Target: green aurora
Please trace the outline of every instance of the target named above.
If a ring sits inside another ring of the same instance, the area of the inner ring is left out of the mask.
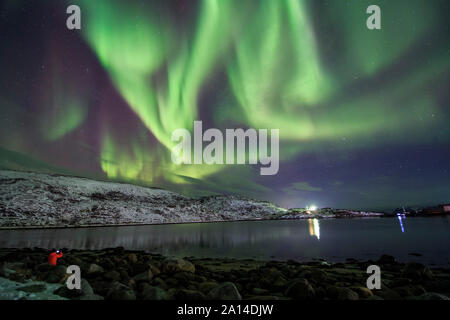
[[[19,62],[6,61],[17,48],[31,51],[33,44],[28,38],[10,33],[6,37],[13,45],[2,54],[1,99],[2,105],[0,146],[77,174],[163,187],[193,195],[232,193],[270,200],[286,206],[306,206],[312,201],[324,206],[385,207],[404,204],[416,205],[450,200],[449,164],[444,162],[434,165],[427,157],[429,147],[447,151],[450,143],[448,91],[450,69],[448,27],[441,1],[348,0],[344,1],[289,0],[107,1],[80,0],[72,3],[80,6],[82,14],[82,29],[76,32],[65,29],[65,6],[48,0],[26,5],[23,1],[6,1],[3,6],[5,28],[14,26],[13,19],[24,19],[19,8],[44,12],[53,4],[52,28],[61,24],[50,36],[38,29],[41,50],[39,54],[26,53],[23,58],[33,57],[26,66],[30,76],[17,88],[11,88]],[[194,120],[202,120],[207,128],[234,128],[280,129],[280,173],[275,177],[260,177],[255,166],[203,165],[175,165],[170,159],[172,131],[179,128],[192,130]],[[372,4],[378,4],[382,11],[382,30],[368,30],[366,8]],[[404,151],[419,158],[398,160],[410,171],[396,170],[397,162],[386,158],[400,156]],[[30,78],[37,79],[39,88],[30,92]],[[17,96],[28,92],[33,104]],[[425,192],[417,187],[429,184],[433,192]],[[2,166],[17,168],[10,162],[2,161]],[[44,64],[48,70],[38,70]],[[424,150],[419,156],[414,150]],[[28,165],[19,169],[34,169]]]

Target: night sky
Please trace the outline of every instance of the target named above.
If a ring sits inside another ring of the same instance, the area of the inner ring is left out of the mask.
[[[273,201],[283,207],[303,207],[308,206],[378,209],[439,204],[450,201],[450,60],[449,1],[402,0],[338,0],[236,0],[112,1],[8,0],[0,3],[0,166],[11,169],[50,172],[123,181],[164,188],[192,196],[226,193]],[[233,128],[280,129],[280,167],[277,176],[261,176],[259,165],[176,165],[171,161],[172,131],[179,128],[192,129],[194,120],[203,120],[203,128]],[[382,12],[382,30],[368,30],[366,8],[372,4],[380,5]],[[81,7],[82,30],[68,30],[66,9],[72,3]]]

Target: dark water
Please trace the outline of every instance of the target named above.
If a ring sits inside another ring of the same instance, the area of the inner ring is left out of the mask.
[[[97,249],[121,246],[127,249],[144,250],[155,253],[179,256],[247,258],[283,260],[290,259],[303,261],[322,258],[331,261],[342,261],[347,258],[368,259],[376,259],[383,253],[394,255],[401,261],[414,261],[448,267],[450,262],[450,216],[431,218],[406,218],[401,221],[397,218],[306,220],[240,222],[114,227],[68,229],[4,230],[0,231],[0,247],[19,248],[29,247],[87,249]],[[420,257],[412,256],[408,253],[421,253]]]

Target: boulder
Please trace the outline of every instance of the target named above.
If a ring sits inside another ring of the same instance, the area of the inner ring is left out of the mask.
[[[404,268],[402,275],[407,278],[409,278],[415,280],[431,280],[433,279],[433,275],[430,269],[422,264],[413,262],[409,263],[407,263]]]
[[[165,281],[162,279],[158,277],[152,279],[152,285],[159,287],[165,290],[169,289],[168,288],[168,287]]]
[[[133,290],[127,286],[123,284],[118,282],[114,282],[111,286],[111,287],[107,294],[107,298],[111,300],[136,300],[136,296]]]
[[[373,296],[373,292],[369,289],[366,287],[351,287],[350,289],[357,293],[360,298],[365,299],[370,297]]]
[[[154,266],[153,264],[149,264],[148,267],[150,271],[151,271],[154,276],[159,275],[161,273],[158,267]]]
[[[198,289],[202,292],[206,294],[208,293],[213,289],[219,285],[215,282],[209,281],[205,281],[207,282],[200,283],[198,287]]]
[[[312,269],[310,272],[310,278],[316,282],[322,282],[328,279],[329,276],[328,276],[327,272],[324,271],[319,269]]]
[[[77,300],[103,300],[103,297],[96,295],[87,280],[83,279],[81,279],[81,288],[79,289],[68,289],[66,285],[62,285],[61,287],[54,291],[54,294],[70,299]]]
[[[432,292],[428,292],[428,293],[423,294],[415,298],[418,300],[450,300],[450,298],[442,294]]]
[[[46,282],[51,283],[58,283],[63,282],[68,275],[67,272],[67,267],[62,265],[58,265],[56,266],[51,266],[52,268],[44,274],[43,278]]]
[[[234,283],[228,282],[224,282],[213,289],[208,293],[207,298],[211,300],[241,300],[242,298],[239,292]]]
[[[145,300],[167,300],[168,296],[167,292],[164,290],[158,287],[152,286],[145,286],[142,293],[142,299]]]
[[[163,272],[169,273],[184,272],[182,271],[195,273],[195,266],[190,262],[186,260],[179,258],[169,258],[164,260],[162,267],[163,267]]]
[[[135,264],[133,263],[137,263],[138,259],[135,253],[131,253],[127,255],[129,256],[127,257],[129,262]]]
[[[333,286],[328,288],[327,293],[328,295],[334,299],[339,300],[359,300],[359,294],[354,291],[348,288],[344,287],[339,287]]]
[[[385,300],[401,300],[403,299],[401,295],[395,291],[386,287],[383,287],[382,285],[382,289],[374,291],[376,295],[381,297]]]
[[[104,269],[100,266],[94,263],[93,263],[88,266],[87,274],[92,275],[94,275],[99,274],[104,272]]]
[[[107,280],[113,281],[117,281],[121,279],[120,273],[114,270],[113,270],[104,274],[103,277]]]
[[[392,289],[400,295],[400,296],[405,298],[407,297],[414,296],[414,294],[410,287],[408,286],[404,286],[400,287],[396,287]]]
[[[136,283],[138,283],[142,281],[151,281],[153,277],[153,274],[151,270],[149,268],[148,270],[135,276],[133,279],[134,279]]]
[[[309,283],[306,279],[297,279],[288,287],[285,293],[285,295],[294,299],[309,299],[314,298],[315,294],[316,294],[314,289]]]
[[[411,284],[413,282],[409,279],[405,278],[396,278],[398,279],[394,279],[390,284],[390,285],[392,288],[399,287],[407,286]]]
[[[251,292],[257,296],[262,296],[270,293],[269,290],[258,288],[253,288]]]

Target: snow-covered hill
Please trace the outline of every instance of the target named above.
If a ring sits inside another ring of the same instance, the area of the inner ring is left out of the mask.
[[[98,181],[82,178],[34,173],[0,170],[0,227],[29,226],[69,226],[94,225],[139,224],[191,222],[261,219],[269,218],[284,213],[285,209],[278,208],[267,202],[244,199],[230,196],[215,196],[198,199],[191,199],[170,191],[143,187],[127,184]]]

